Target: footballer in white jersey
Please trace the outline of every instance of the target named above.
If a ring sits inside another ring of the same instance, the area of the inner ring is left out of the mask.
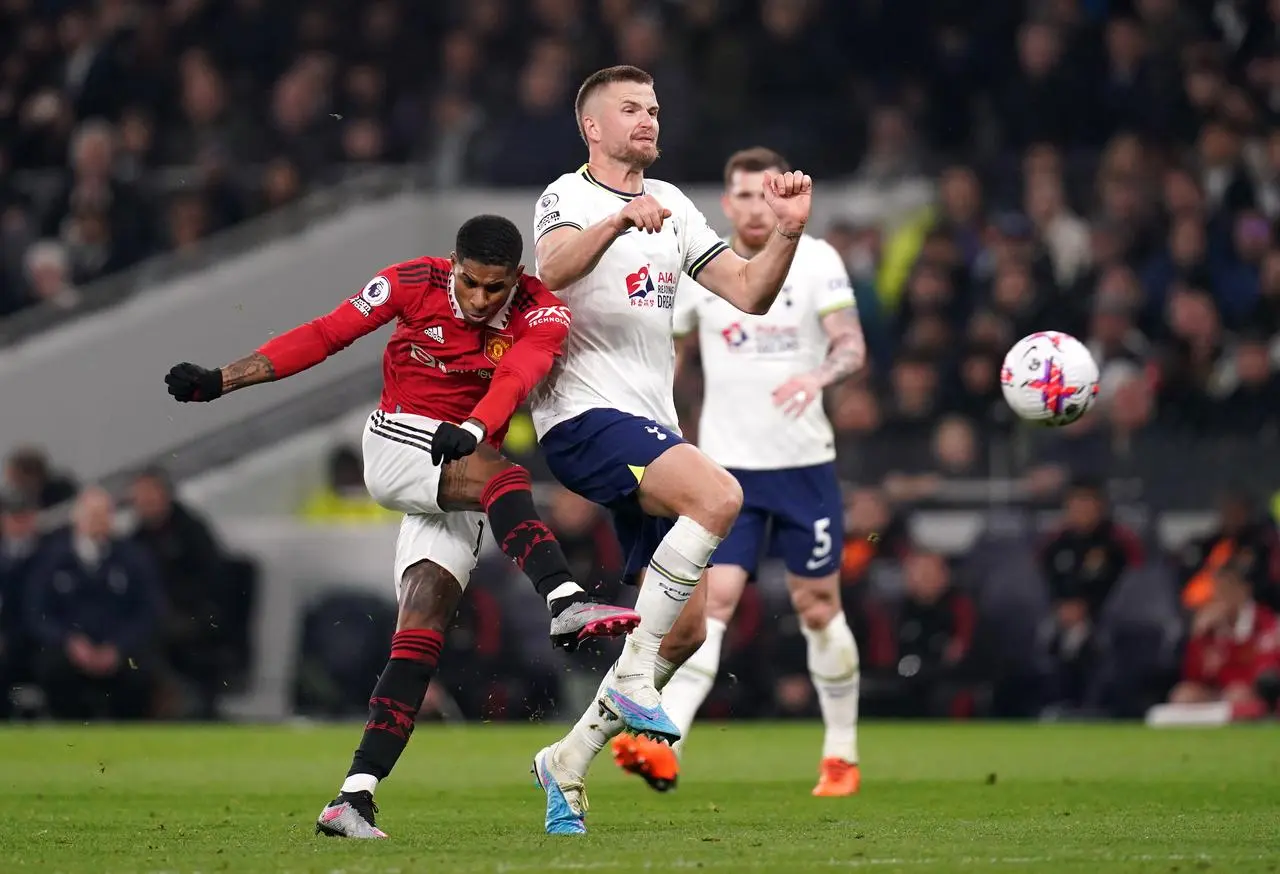
[[[585,833],[585,775],[592,760],[613,738],[650,739],[668,749],[681,735],[663,709],[660,689],[700,644],[705,631],[703,575],[714,551],[731,529],[743,502],[738,480],[679,434],[673,399],[674,355],[671,319],[685,274],[744,313],[766,313],[777,298],[810,214],[812,180],[799,171],[762,175],[759,192],[771,217],[767,242],[750,261],[731,251],[708,226],[703,216],[675,186],[646,178],[645,172],[658,158],[659,109],[651,75],[625,65],[596,72],[582,84],[574,107],[588,152],[588,163],[578,171],[558,178],[537,199],[534,220],[538,276],[573,312],[574,326],[561,359],[531,399],[536,433],[550,472],[567,488],[610,509],[630,577],[644,571],[635,608],[641,619],[601,683],[596,699],[566,737],[536,754],[532,771],[547,797],[545,828],[551,834]]]
[[[717,548],[707,573],[707,635],[701,647],[677,672],[662,693],[665,711],[681,731],[682,750],[697,711],[712,688],[719,667],[721,643],[747,583],[766,556],[784,562],[788,588],[807,643],[809,672],[823,716],[825,732],[815,796],[841,796],[856,793],[860,782],[856,737],[859,674],[857,646],[840,604],[839,570],[843,544],[843,504],[836,469],[833,431],[822,407],[822,390],[860,368],[865,358],[865,344],[846,267],[832,246],[812,237],[802,236],[781,293],[767,313],[746,315],[690,283],[677,301],[676,331],[697,342],[704,376],[704,396],[698,439],[700,449],[735,475],[743,490],[743,507],[733,527]],[[733,155],[726,166],[723,208],[733,227],[732,249],[750,259],[770,230],[759,188],[761,174],[788,169],[784,158],[771,150],[756,147]],[[665,762],[661,748],[641,749],[644,765],[628,768],[649,778],[650,761]]]
[[[731,470],[772,470],[813,466],[832,462],[836,457],[833,430],[823,408],[816,398],[795,415],[775,400],[776,391],[797,375],[814,371],[822,367],[831,341],[824,323],[826,316],[845,310],[856,313],[854,295],[844,263],[832,245],[805,234],[798,243],[796,256],[778,299],[768,313],[757,315],[745,314],[694,283],[689,283],[677,300],[673,331],[678,339],[695,333],[706,386],[698,429],[698,446],[713,459]]]
[[[633,227],[613,242],[591,272],[557,293],[574,314],[575,324],[562,356],[531,397],[534,426],[540,440],[557,425],[593,409],[606,408],[649,419],[678,434],[678,422],[673,400],[674,356],[671,338],[673,313],[682,276],[696,278],[700,270],[727,247],[694,205],[674,185],[646,178],[642,190],[672,212],[659,233],[645,233]],[[606,187],[586,167],[562,176],[545,189],[536,206],[534,223],[536,240],[564,227],[583,229],[613,215],[638,195]]]

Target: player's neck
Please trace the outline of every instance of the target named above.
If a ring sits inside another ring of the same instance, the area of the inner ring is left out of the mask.
[[[751,247],[745,244],[736,233],[731,237],[730,244],[731,249],[742,258],[749,260],[759,253],[760,249]]]
[[[597,182],[615,191],[628,194],[637,194],[643,192],[644,180],[643,169],[608,158],[594,156],[588,160],[588,171]]]

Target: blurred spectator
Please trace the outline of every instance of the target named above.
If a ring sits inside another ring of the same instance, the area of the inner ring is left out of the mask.
[[[321,524],[348,523],[384,523],[397,520],[399,515],[380,506],[369,496],[364,480],[362,460],[357,451],[347,446],[338,446],[329,455],[326,482],[307,499],[300,511],[301,517],[309,522]]]
[[[31,298],[36,302],[41,302],[62,310],[74,309],[80,302],[81,298],[72,281],[70,265],[66,249],[61,243],[51,240],[38,242],[27,249],[24,257]]]
[[[71,175],[46,211],[43,227],[45,235],[59,237],[70,247],[75,281],[80,283],[131,265],[146,253],[151,243],[151,232],[142,195],[133,186],[117,177],[115,131],[110,124],[98,118],[82,123],[76,130],[70,146]]]
[[[175,497],[168,477],[163,470],[149,469],[134,478],[129,492],[137,524],[131,540],[149,556],[163,592],[165,609],[160,620],[157,647],[166,667],[177,676],[168,679],[194,686],[198,716],[208,719],[216,716],[216,704],[233,660],[224,643],[233,635],[226,560],[208,525]],[[181,690],[171,681],[163,687],[172,709]]]
[[[964,665],[973,643],[976,615],[971,598],[952,587],[949,567],[942,555],[916,548],[904,560],[904,590],[902,598],[893,604],[881,605],[869,600],[863,603],[871,618],[870,631],[864,651],[864,677],[869,674],[880,691],[867,705],[872,712],[895,717],[965,717],[973,714],[973,702]]]
[[[33,654],[35,647],[26,623],[25,601],[27,580],[43,540],[39,530],[39,506],[20,494],[11,492],[0,492],[0,718],[8,715],[10,708],[10,693],[13,686],[34,680]]]
[[[22,447],[12,451],[6,461],[4,475],[4,487],[25,500],[36,504],[43,509],[53,507],[69,500],[76,495],[76,485],[70,478],[52,471],[45,453],[39,447]]]
[[[39,556],[28,576],[25,608],[29,631],[39,645],[36,676],[47,697],[49,712],[58,719],[137,719],[149,714],[156,667],[154,658],[163,603],[159,580],[149,557],[136,546],[112,535],[114,505],[109,495],[99,488],[87,488],[76,499],[71,530],[57,536]]]
[[[1053,613],[1041,631],[1041,645],[1048,661],[1051,678],[1051,702],[1059,705],[1084,706],[1098,665],[1091,643],[1099,619],[1123,572],[1142,563],[1142,549],[1135,535],[1111,518],[1109,505],[1099,483],[1086,479],[1076,479],[1065,497],[1063,521],[1059,530],[1040,550],[1040,567],[1049,587]]]
[[[1276,693],[1280,688],[1280,626],[1271,610],[1253,600],[1250,583],[1232,564],[1226,564],[1212,572],[1213,594],[1198,609],[1192,621],[1191,636],[1185,655],[1181,681],[1170,693],[1170,703],[1189,704],[1224,701],[1232,705],[1234,719],[1257,718],[1267,713],[1274,704]]]
[[[841,587],[849,587],[863,585],[873,564],[880,558],[894,563],[905,557],[910,546],[906,522],[902,515],[893,511],[885,494],[880,489],[863,487],[853,490],[846,496],[845,507],[846,536],[841,561]]]
[[[573,113],[573,87],[569,81],[571,58],[567,45],[548,39],[535,44],[519,77],[516,105],[492,119],[491,128],[485,137],[488,154],[483,166],[484,177],[498,186],[541,186],[565,172],[564,157],[582,148]],[[530,143],[539,143],[538,149],[529,148]]]
[[[1216,590],[1215,576],[1219,570],[1230,565],[1234,573],[1244,577],[1253,588],[1253,598],[1273,609],[1280,609],[1280,543],[1275,524],[1247,492],[1237,490],[1225,493],[1219,500],[1217,527],[1206,536],[1192,540],[1183,548],[1178,557],[1181,573],[1181,601],[1184,608],[1192,612],[1199,610],[1213,598]]]

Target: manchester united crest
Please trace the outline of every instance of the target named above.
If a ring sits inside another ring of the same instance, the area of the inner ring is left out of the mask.
[[[491,333],[487,335],[484,347],[484,355],[493,365],[497,366],[511,346],[513,342],[511,337],[504,335]]]

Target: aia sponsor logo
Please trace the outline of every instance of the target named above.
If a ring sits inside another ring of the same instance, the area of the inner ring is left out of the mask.
[[[649,294],[654,293],[656,289],[649,275],[649,266],[645,265],[638,271],[629,275],[626,280],[629,299],[634,300],[647,298]]]
[[[677,277],[675,273],[662,271],[652,272],[650,265],[646,264],[627,276],[626,284],[629,301],[631,307],[671,309],[674,305]]]

